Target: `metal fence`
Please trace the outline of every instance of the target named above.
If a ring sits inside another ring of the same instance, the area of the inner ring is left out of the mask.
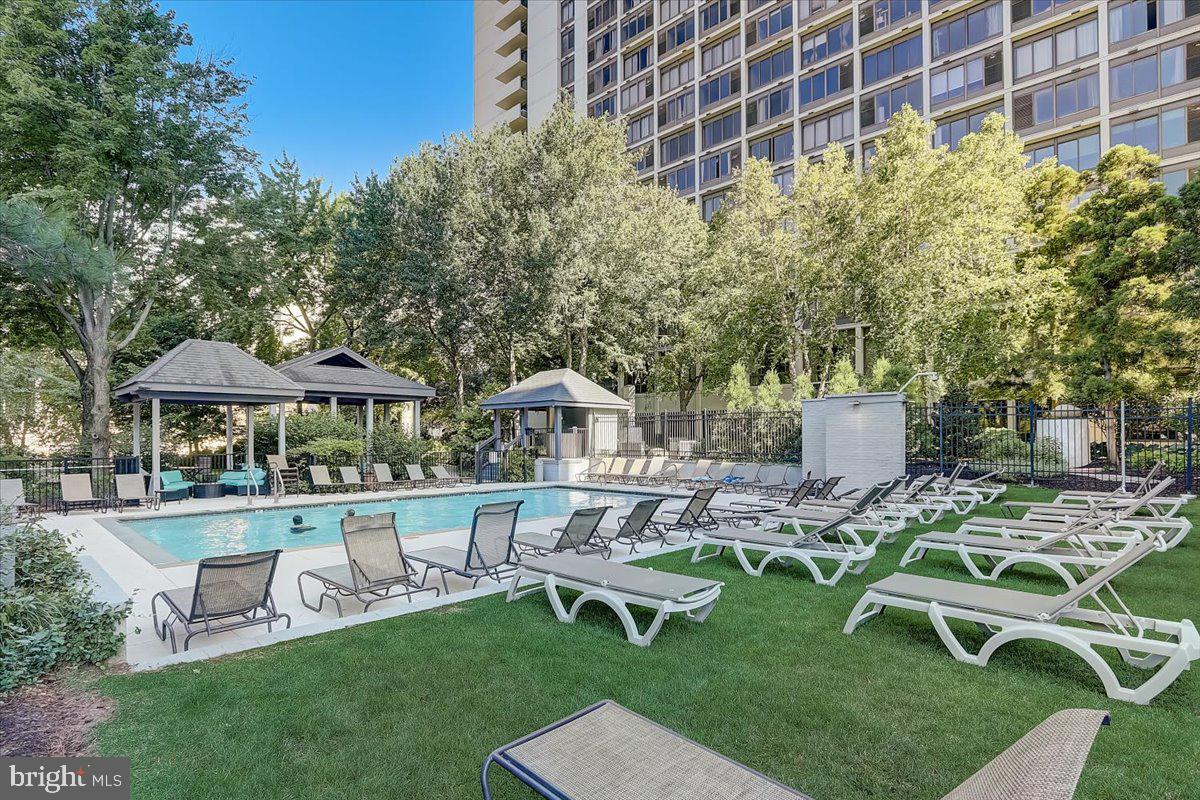
[[[531,482],[535,480],[535,461],[541,454],[537,448],[513,446],[502,450],[488,449],[481,450],[475,454],[474,472],[476,483]]]
[[[593,437],[593,453],[602,454],[635,455],[658,453],[677,458],[700,457],[740,461],[800,462],[802,453],[801,416],[799,411],[703,411],[685,412],[637,413],[617,416],[597,417]]]
[[[945,470],[964,460],[973,473],[999,472],[1004,480],[1061,488],[1110,489],[1144,476],[1156,462],[1162,461],[1165,473],[1175,478],[1180,491],[1192,491],[1196,485],[1194,470],[1194,400],[1155,406],[1120,403],[1110,406],[1048,408],[1031,402],[985,401],[959,404],[909,405],[907,412],[907,470],[910,476]]]

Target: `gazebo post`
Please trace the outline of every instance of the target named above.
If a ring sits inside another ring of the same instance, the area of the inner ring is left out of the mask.
[[[528,409],[524,408],[521,408],[519,414],[519,423],[520,427],[519,436],[522,446],[527,448],[528,444],[527,440],[528,418]]]
[[[234,470],[233,440],[233,430],[234,416],[233,405],[229,403],[226,407],[226,470]]]
[[[493,435],[496,440],[495,448],[498,452],[501,448],[501,426],[500,411],[497,409],[493,411]]]
[[[282,455],[286,454],[286,403],[278,403],[278,454]]]
[[[554,417],[554,458],[561,461],[562,455],[562,451],[561,447],[562,439],[562,411],[561,407],[555,406],[552,410]]]
[[[417,400],[413,402],[413,436],[419,439],[421,436],[421,400]]]
[[[390,426],[392,422],[393,408],[393,403],[384,403],[383,420],[384,424]]]
[[[157,490],[160,485],[161,460],[160,455],[160,399],[155,397],[151,399],[151,484],[151,491]]]
[[[367,451],[365,455],[369,458],[372,452],[372,440],[374,428],[374,399],[369,397],[366,399],[365,412],[366,419],[365,422],[365,428],[367,444]]]
[[[330,408],[330,413],[331,417],[336,419],[338,416],[338,400],[336,396],[330,396],[329,400]]]
[[[132,433],[132,451],[131,455],[139,459],[139,470],[141,467],[140,461],[141,449],[141,401],[134,401],[132,404],[133,422]]]
[[[245,407],[247,438],[246,464],[247,470],[253,469],[254,463],[254,415],[253,406],[247,404]]]

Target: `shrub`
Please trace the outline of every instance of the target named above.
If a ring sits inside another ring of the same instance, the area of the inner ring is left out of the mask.
[[[731,367],[729,379],[724,391],[727,401],[727,409],[734,412],[748,410],[754,406],[755,398],[745,365],[740,360]]]
[[[334,463],[341,465],[357,464],[364,452],[364,444],[362,440],[356,439],[329,438],[318,438],[288,449],[288,457],[302,459],[310,456],[318,461]]]
[[[18,528],[0,540],[0,555],[12,554],[15,559],[15,582],[12,588],[0,588],[0,696],[20,685],[34,682],[51,670],[62,665],[100,663],[117,654],[124,640],[123,623],[131,610],[128,602],[116,606],[93,600],[90,579],[66,536],[57,531],[46,531],[32,523]]]
[[[408,435],[398,426],[381,426],[373,431],[371,456],[374,461],[391,465],[420,463],[423,455],[429,450],[430,445],[428,441]]]
[[[827,394],[832,395],[853,394],[860,391],[860,381],[852,363],[848,358],[842,358],[835,365],[827,387]]]
[[[289,454],[317,439],[330,439],[353,440],[362,438],[363,433],[355,423],[345,418],[333,418],[325,410],[303,415],[292,413],[287,416],[286,427],[286,436]],[[255,430],[255,447],[257,453],[275,453],[277,449],[277,431],[274,424],[260,424]]]
[[[992,428],[981,431],[976,438],[978,466],[972,468],[987,471],[997,469],[1006,477],[1029,476],[1030,452],[1029,443],[1016,432],[1007,428]],[[1035,474],[1040,477],[1062,474],[1065,470],[1065,461],[1059,442],[1051,437],[1039,437],[1034,441],[1033,454],[1033,465]]]

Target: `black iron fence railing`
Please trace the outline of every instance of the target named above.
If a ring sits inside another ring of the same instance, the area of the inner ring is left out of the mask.
[[[1196,486],[1194,457],[1195,443],[1195,402],[1191,400],[1157,406],[1117,404],[1106,406],[1048,408],[1029,402],[1000,401],[926,405],[910,404],[907,409],[907,469],[910,476],[944,471],[963,461],[973,474],[997,472],[1004,480],[1055,487],[1109,489],[1141,478],[1157,463],[1162,461],[1164,473],[1175,478],[1180,491],[1192,491]]]
[[[799,411],[702,411],[698,412],[659,412],[597,417],[592,434],[591,450],[596,454],[641,455],[662,454],[677,458],[701,457],[740,461],[800,462],[802,454],[801,415]]]

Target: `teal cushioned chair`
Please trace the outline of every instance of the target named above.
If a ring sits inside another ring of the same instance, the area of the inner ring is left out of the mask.
[[[185,480],[180,470],[169,470],[160,473],[161,495],[161,501],[180,501],[189,497],[191,487],[195,485],[192,481]]]

